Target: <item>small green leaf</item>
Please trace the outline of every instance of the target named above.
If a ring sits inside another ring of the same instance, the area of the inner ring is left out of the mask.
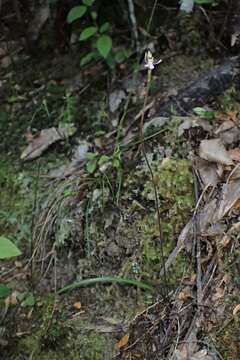
[[[23,301],[27,294],[27,292],[22,292],[24,293],[19,293],[17,294],[17,298],[21,303]]]
[[[21,252],[14,243],[5,237],[4,236],[0,236],[0,259],[2,259],[9,258],[21,255]]]
[[[87,6],[92,6],[95,1],[96,0],[82,0],[83,4]]]
[[[102,130],[99,130],[95,132],[95,137],[99,137],[103,135],[105,135],[106,132]]]
[[[7,298],[11,293],[11,289],[7,286],[3,284],[0,284],[0,299],[3,298]]]
[[[80,66],[82,67],[89,63],[94,58],[94,54],[95,53],[91,52],[89,53],[83,57],[82,58],[80,61]]]
[[[196,114],[202,118],[209,120],[211,120],[215,118],[215,113],[212,111],[207,110],[201,107],[195,107],[193,110]]]
[[[113,158],[112,162],[112,166],[117,169],[120,167],[120,160],[117,158]]]
[[[98,15],[96,11],[92,11],[91,14],[92,19],[95,20],[97,19]]]
[[[93,160],[88,161],[86,166],[88,173],[93,174],[95,172],[97,165],[97,159],[93,159]]]
[[[109,157],[105,155],[102,155],[99,160],[98,163],[100,165],[101,165],[106,162],[109,161]]]
[[[86,158],[90,160],[92,160],[96,158],[98,154],[96,153],[91,152],[87,152],[86,154]]]
[[[67,16],[67,22],[70,23],[71,23],[76,20],[80,18],[86,13],[87,7],[85,6],[76,6],[72,8],[69,12]]]
[[[89,27],[88,27],[83,30],[80,35],[79,40],[82,41],[87,39],[94,35],[98,30],[98,28],[93,26]]]
[[[28,294],[28,295],[22,303],[21,305],[24,307],[33,307],[35,305],[36,301],[36,300],[33,294],[31,293]]]
[[[106,32],[110,27],[110,23],[108,22],[106,22],[101,26],[99,32],[100,30],[100,33]]]
[[[99,52],[102,57],[105,58],[107,57],[112,47],[112,38],[107,35],[101,35],[97,40],[96,44]]]

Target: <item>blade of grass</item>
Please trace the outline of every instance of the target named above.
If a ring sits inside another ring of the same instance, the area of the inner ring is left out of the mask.
[[[154,291],[154,288],[150,285],[144,282],[136,280],[131,279],[121,278],[110,276],[102,276],[104,277],[99,277],[86,279],[75,282],[62,288],[57,291],[57,294],[61,294],[67,291],[86,286],[93,285],[99,283],[115,283],[136,286],[145,290],[152,291]]]

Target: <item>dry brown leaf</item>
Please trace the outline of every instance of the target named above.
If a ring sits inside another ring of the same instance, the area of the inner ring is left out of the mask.
[[[228,121],[230,120],[226,121],[215,131],[215,134],[219,136],[221,139],[224,145],[232,144],[238,141],[239,139],[240,133],[240,129],[235,125],[233,121]]]
[[[233,122],[229,120],[225,121],[224,121],[215,132],[215,134],[219,134],[223,132],[227,131],[231,129],[235,126]]]
[[[53,127],[48,129],[44,129],[40,131],[40,132],[32,141],[23,152],[21,155],[21,159],[26,161],[27,160],[31,160],[36,158],[40,156],[49,146],[58,141],[65,138],[70,136],[73,135],[76,130],[77,129],[70,125],[68,127],[60,129],[57,129]]]
[[[5,305],[8,306],[13,305],[11,306],[17,305],[18,302],[17,297],[18,293],[17,291],[13,291],[5,300]]]
[[[231,237],[229,235],[225,234],[221,240],[219,241],[219,245],[223,248],[227,247],[230,241],[231,241]]]
[[[235,203],[233,207],[236,209],[240,209],[240,199],[238,199]]]
[[[206,160],[202,159],[199,157],[195,157],[194,162],[194,168],[198,173],[200,177],[204,187],[207,186],[215,186],[219,183],[220,179],[220,178],[217,172],[217,165],[213,163],[210,163]]]
[[[236,315],[239,311],[240,313],[240,304],[238,304],[238,306],[237,304],[233,310],[233,315]]]
[[[228,153],[230,157],[233,161],[240,162],[240,148],[235,148],[230,150],[229,149]]]
[[[82,302],[75,302],[73,305],[73,306],[76,310],[80,310],[82,306],[81,303]]]
[[[192,292],[190,287],[188,286],[184,288],[178,295],[178,299],[182,301],[188,300],[187,299],[192,297]]]
[[[127,334],[123,336],[117,344],[117,348],[120,349],[125,346],[128,342],[129,340],[129,334]]]
[[[227,112],[228,117],[229,115],[230,120],[234,121],[232,122],[237,122],[238,121],[237,117],[238,113],[237,111],[231,111]]]
[[[222,189],[217,215],[217,220],[221,220],[230,210],[234,205],[238,199],[240,199],[240,179],[229,182],[231,183],[224,184]]]
[[[21,261],[17,260],[14,262],[14,263],[17,269],[18,268],[22,268],[23,267],[23,263]]]
[[[224,165],[230,165],[233,163],[221,140],[219,139],[212,139],[208,140],[202,140],[199,147],[199,155],[201,158],[211,162],[215,162]]]
[[[215,290],[214,295],[213,293],[211,300],[212,298],[212,302],[218,301],[219,300],[224,297],[225,291],[223,288],[217,287]]]

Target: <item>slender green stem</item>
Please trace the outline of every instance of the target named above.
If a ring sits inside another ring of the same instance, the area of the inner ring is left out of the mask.
[[[156,210],[157,214],[158,228],[159,233],[160,249],[162,259],[163,267],[163,273],[165,289],[165,295],[167,296],[168,291],[167,280],[166,268],[165,266],[164,245],[162,235],[161,219],[160,215],[160,211],[158,195],[156,185],[154,179],[154,175],[151,166],[147,157],[145,146],[143,130],[144,122],[145,109],[147,104],[149,91],[151,80],[152,70],[148,68],[147,80],[146,91],[145,93],[143,109],[142,114],[140,121],[140,147],[149,170],[154,191],[155,205]]]

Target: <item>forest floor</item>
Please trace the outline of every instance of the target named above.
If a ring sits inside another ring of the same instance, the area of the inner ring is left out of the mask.
[[[1,70],[0,101],[0,235],[12,239],[23,254],[13,259],[0,261],[1,283],[10,293],[0,294],[0,346],[3,359],[21,360],[30,359],[161,359],[190,360],[239,359],[240,284],[239,237],[240,206],[239,177],[240,145],[239,90],[233,85],[204,105],[199,98],[199,106],[181,114],[175,109],[167,116],[158,115],[159,104],[173,98],[190,84],[222,62],[219,56],[211,56],[197,30],[192,26],[186,41],[185,27],[179,36],[182,48],[173,43],[160,54],[164,61],[154,68],[146,110],[144,104],[147,74],[142,65],[140,71],[134,71],[138,64],[131,58],[120,64],[112,73],[103,62],[97,62],[79,69],[79,48],[68,49],[65,53],[45,51],[35,56],[27,56],[23,50],[14,61]],[[144,148],[139,137],[141,112],[145,110],[144,129]],[[158,58],[158,39],[153,42]],[[160,207],[156,209],[155,189]],[[154,184],[149,169],[148,162],[151,168]]]

